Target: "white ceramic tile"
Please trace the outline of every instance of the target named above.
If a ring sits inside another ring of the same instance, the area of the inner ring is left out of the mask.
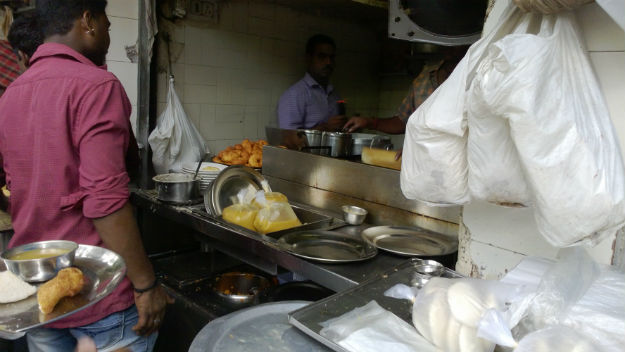
[[[130,62],[126,55],[125,46],[130,46],[136,43],[138,36],[138,24],[137,20],[118,17],[110,17],[109,19],[111,23],[110,34],[111,42],[107,56],[107,60],[124,61]]]
[[[247,58],[247,53],[228,49],[218,49],[216,53],[215,53],[217,61],[216,64],[218,67],[225,68],[232,68],[241,69],[249,67],[249,61]]]
[[[468,245],[473,267],[468,270],[461,268],[456,268],[463,271],[462,274],[484,279],[496,280],[501,278],[509,271],[515,267],[525,256],[516,252],[500,248],[474,241],[470,241]]]
[[[275,30],[275,22],[267,19],[255,17],[251,17],[248,19],[249,27],[249,31],[251,34],[271,37],[274,36]]]
[[[185,83],[189,84],[208,85],[217,85],[217,76],[216,69],[212,67],[196,65],[185,65]]]
[[[200,85],[184,84],[184,102],[189,103],[210,104],[215,102],[216,94],[216,86]]]
[[[590,51],[621,51],[625,50],[625,33],[599,5],[593,2],[577,10],[576,15],[581,28],[582,35],[585,43],[586,48]]]
[[[245,138],[244,131],[244,121],[223,122],[219,122],[215,121],[215,127],[219,132],[219,138],[239,140],[235,143],[240,143],[243,138]]]
[[[250,1],[249,12],[249,16],[253,18],[262,18],[273,22],[276,18],[276,5],[267,2],[257,1]]]
[[[246,90],[245,94],[245,98],[243,101],[247,106],[251,106],[270,105],[271,103],[271,92],[265,89],[259,89],[251,88]]]
[[[612,120],[620,142],[622,156],[625,156],[625,61],[625,52],[596,52],[590,54],[590,58],[609,109]]]
[[[235,123],[242,124],[244,121],[245,111],[245,107],[237,105],[217,105],[216,108],[215,123]]]
[[[518,253],[547,257],[551,257],[556,254],[557,249],[546,242],[538,232],[531,208],[507,208],[480,201],[475,201],[464,206],[463,215],[463,222],[470,232],[473,240],[501,248],[513,250]]]
[[[137,65],[129,62],[125,62],[107,61],[108,70],[114,74],[121,82],[127,94],[131,104],[137,104],[137,86],[138,72]]]
[[[138,19],[138,0],[108,0],[106,11],[107,15],[111,16],[124,17],[134,19]]]
[[[201,104],[200,131],[204,138],[208,140],[211,139],[217,139],[219,136],[219,131],[215,127],[215,105]]]

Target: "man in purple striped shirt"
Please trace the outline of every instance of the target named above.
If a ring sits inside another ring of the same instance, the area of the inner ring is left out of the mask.
[[[345,113],[342,100],[329,82],[330,77],[335,67],[335,55],[336,47],[333,39],[320,33],[309,38],[306,45],[307,71],[304,77],[284,92],[280,98],[277,110],[279,127],[285,129],[315,129],[331,131],[341,130],[346,121]]]

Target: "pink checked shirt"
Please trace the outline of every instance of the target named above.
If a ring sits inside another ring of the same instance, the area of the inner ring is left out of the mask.
[[[10,193],[11,213],[15,234],[8,247],[44,240],[62,239],[90,245],[104,246],[91,219],[106,216],[121,208],[129,199],[129,179],[125,165],[125,157],[130,142],[134,141],[129,120],[131,105],[119,80],[104,68],[98,67],[85,57],[67,46],[54,43],[47,43],[40,46],[31,59],[32,66],[10,85],[0,100],[0,153]],[[133,303],[132,286],[125,278],[116,291],[93,306],[49,326],[57,328],[82,326],[96,321],[110,314],[130,307]]]

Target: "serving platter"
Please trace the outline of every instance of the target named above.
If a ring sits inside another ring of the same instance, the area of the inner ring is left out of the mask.
[[[237,195],[244,189],[249,196],[254,196],[257,191],[262,190],[266,192],[271,192],[271,189],[266,179],[258,172],[251,168],[239,165],[235,165],[224,169],[211,184],[204,196],[204,201],[207,213],[216,216],[221,216],[223,209],[237,201]]]
[[[82,271],[85,278],[85,284],[81,292],[76,296],[63,298],[49,315],[40,312],[35,294],[23,300],[11,303],[0,304],[0,338],[10,339],[19,338],[26,331],[59,320],[84,309],[96,303],[112,292],[122,280],[126,273],[126,266],[124,260],[117,254],[105,248],[80,244],[75,254],[74,265]]]
[[[320,352],[331,351],[324,346],[301,332],[289,324],[287,314],[292,311],[302,308],[311,303],[304,301],[286,301],[264,304],[238,311],[219,318],[208,323],[195,337],[189,349],[190,352],[224,351],[237,351],[242,352],[251,351],[299,351]]]
[[[300,231],[285,234],[278,239],[278,245],[283,249],[296,256],[314,261],[325,263],[343,263],[361,261],[373,258],[377,253],[377,249],[372,245],[362,239],[362,237],[339,232],[329,231],[310,230],[308,231]]]
[[[409,256],[430,257],[447,255],[458,251],[458,242],[457,238],[415,227],[385,226],[377,226],[366,229],[362,233],[362,237],[370,243],[378,248],[398,255]]]

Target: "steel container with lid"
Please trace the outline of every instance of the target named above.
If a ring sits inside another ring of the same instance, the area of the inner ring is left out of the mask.
[[[321,145],[324,146],[330,147],[330,157],[347,157],[351,156],[352,148],[352,136],[350,133],[336,132],[323,132],[322,137]]]

